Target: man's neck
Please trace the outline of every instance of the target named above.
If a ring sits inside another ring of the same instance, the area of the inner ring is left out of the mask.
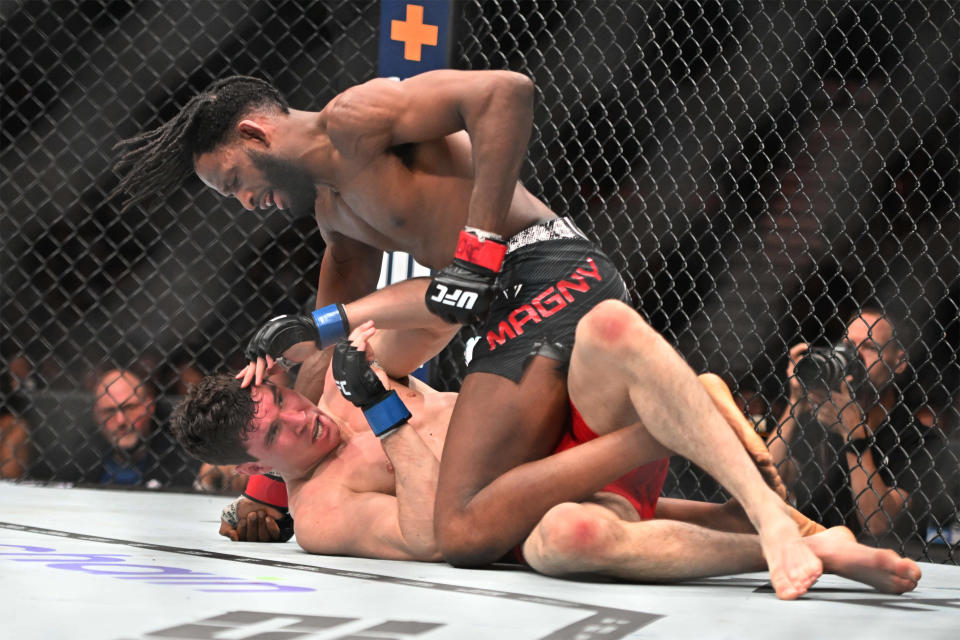
[[[296,151],[293,155],[293,160],[297,162],[308,172],[317,187],[335,187],[335,175],[333,161],[335,150],[326,131],[325,120],[322,113],[296,110],[291,109],[288,118],[288,122],[291,134],[296,136],[295,147]]]

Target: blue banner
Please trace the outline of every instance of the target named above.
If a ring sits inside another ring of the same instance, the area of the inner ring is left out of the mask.
[[[396,77],[402,79],[430,70],[449,67],[451,20],[451,0],[381,0],[380,33],[378,71],[379,77]]]

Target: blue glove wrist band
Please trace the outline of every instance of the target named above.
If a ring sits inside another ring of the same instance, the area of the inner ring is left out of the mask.
[[[374,434],[379,437],[383,436],[410,419],[411,414],[395,391],[390,391],[384,399],[372,406],[363,410],[366,419]]]
[[[317,327],[320,344],[324,347],[328,346],[347,335],[347,323],[342,309],[342,305],[338,304],[332,304],[316,310],[311,314]]]

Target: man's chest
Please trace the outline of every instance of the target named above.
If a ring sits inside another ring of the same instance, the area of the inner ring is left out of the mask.
[[[472,186],[469,170],[463,167],[438,165],[421,161],[409,165],[393,154],[386,153],[364,162],[345,162],[338,173],[336,186],[330,189],[327,212],[317,209],[319,223],[335,232],[384,250],[404,250],[428,261],[435,261],[428,248],[444,245],[442,254],[452,253],[456,240],[456,232],[465,223]]]
[[[374,492],[395,495],[395,473],[384,451],[376,437],[370,433],[370,437],[354,438],[325,469],[322,469],[320,475],[325,483],[336,482],[341,486],[353,492]]]

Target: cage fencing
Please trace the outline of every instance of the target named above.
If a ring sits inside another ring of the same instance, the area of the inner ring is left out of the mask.
[[[453,67],[510,69],[528,74],[537,86],[535,129],[522,179],[558,213],[572,216],[613,258],[626,278],[637,307],[698,371],[713,371],[724,378],[759,429],[787,451],[780,470],[790,478],[796,505],[824,521],[849,524],[867,537],[920,557],[956,562],[960,504],[960,399],[958,112],[960,18],[950,1],[850,2],[465,0],[455,3]],[[111,147],[116,141],[160,124],[214,79],[234,74],[257,75],[275,83],[295,108],[320,109],[333,95],[376,74],[379,4],[352,0],[191,2],[158,0],[55,3],[27,0],[0,5],[2,97],[2,274],[3,363],[0,468],[4,477],[57,482],[126,482],[109,463],[119,436],[103,426],[123,416],[140,431],[150,451],[132,481],[163,486],[192,485],[197,464],[181,455],[163,427],[170,407],[195,376],[240,368],[245,341],[264,318],[311,308],[323,244],[311,218],[253,214],[190,181],[155,209],[121,212],[106,196],[116,183]],[[817,411],[788,402],[787,354],[794,344],[840,345],[849,320],[877,308],[896,327],[889,344],[903,347],[905,366],[882,364],[895,375],[883,393],[858,396],[876,434],[852,451]],[[685,461],[673,461],[668,494],[716,501],[726,498],[715,482]],[[432,368],[435,387],[455,390],[462,375],[465,332]],[[880,501],[892,488],[904,505],[894,510]]]

